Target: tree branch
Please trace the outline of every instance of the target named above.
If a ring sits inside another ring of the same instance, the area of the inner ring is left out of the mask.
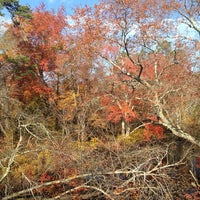
[[[12,153],[9,159],[7,167],[3,168],[4,170],[4,172],[1,178],[0,179],[0,183],[4,180],[9,173],[12,165],[14,162],[14,160],[21,144],[22,140],[22,136],[20,133],[20,137],[16,147]]]

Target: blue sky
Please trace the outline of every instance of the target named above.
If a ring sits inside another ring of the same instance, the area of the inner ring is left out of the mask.
[[[56,10],[63,5],[64,5],[68,14],[71,14],[73,11],[74,10],[71,8],[75,8],[77,6],[83,6],[87,4],[88,5],[93,5],[99,1],[97,0],[19,0],[20,4],[27,5],[28,5],[33,9],[38,6],[43,2],[46,6],[47,9],[54,9]]]
[[[40,5],[43,2],[48,10],[54,9],[55,11],[63,5],[65,5],[64,6],[66,10],[66,14],[69,15],[73,13],[73,8],[77,7],[78,6],[91,5],[91,6],[98,2],[98,0],[19,0],[19,3],[23,5],[28,5],[33,9]],[[197,37],[197,33],[193,30],[188,27],[188,26],[181,24],[179,24],[178,30],[179,28],[179,33],[188,37],[196,38]],[[7,13],[6,10],[4,13],[6,14],[4,18],[0,18],[0,27],[1,31],[2,29],[1,23],[2,25],[4,21],[8,22],[10,21],[10,17]],[[1,32],[0,30],[0,34],[1,36]],[[199,38],[199,35],[198,36]]]
[[[54,9],[56,12],[63,4],[66,10],[66,14],[69,15],[73,13],[73,8],[80,6],[88,5],[92,6],[96,3],[98,3],[98,0],[19,0],[19,3],[22,5],[29,5],[31,8],[33,10],[42,3],[44,3],[45,4],[47,9],[50,10]],[[0,17],[0,36],[5,32],[6,28],[4,27],[4,23],[9,23],[11,22],[10,15],[7,11],[8,10],[4,9],[3,12],[5,15],[4,17]]]

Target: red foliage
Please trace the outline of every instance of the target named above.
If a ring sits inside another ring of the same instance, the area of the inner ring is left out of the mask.
[[[190,194],[186,193],[184,196],[184,199],[187,200],[199,200],[200,196],[200,192],[197,188],[197,190]]]
[[[143,132],[143,136],[145,141],[149,141],[154,135],[157,139],[163,139],[164,137],[164,131],[163,127],[159,125],[149,124],[145,124],[145,128]]]
[[[14,79],[12,80],[14,88],[10,95],[18,99],[23,102],[28,102],[36,97],[38,97],[41,95],[47,95],[52,93],[52,90],[46,85],[40,81],[36,79],[35,78],[35,77],[30,75],[26,75],[26,76],[19,78]]]
[[[138,115],[137,113],[133,111],[130,105],[128,105],[128,103],[124,101],[117,102],[114,104],[110,102],[109,98],[104,98],[106,99],[102,100],[103,103],[107,103],[108,104],[106,108],[107,110],[107,120],[112,122],[117,123],[121,121],[122,119],[126,121],[126,122],[130,122],[136,119],[137,119]]]
[[[40,178],[41,183],[43,183],[51,180],[51,176],[47,173],[43,173]]]
[[[46,187],[42,187],[35,192],[38,193],[42,193],[42,195],[46,195],[47,196],[52,197],[61,193],[72,187],[75,187],[80,184],[81,180],[73,179],[68,183],[59,183],[51,185]],[[77,171],[76,168],[72,167],[68,167],[68,168],[61,169],[57,171],[51,172],[47,172],[43,173],[40,177],[40,181],[41,183],[50,182],[59,179],[63,179],[72,178],[76,176],[77,175]],[[81,189],[76,192],[84,191],[84,189]]]
[[[14,66],[14,72],[12,82],[14,90],[13,88],[12,96],[17,97],[20,101],[26,102],[40,96],[49,94],[52,92],[46,81],[52,79],[52,78],[49,72],[54,72],[57,67],[56,62],[57,56],[64,47],[64,38],[63,31],[65,24],[65,16],[64,11],[65,10],[61,9],[56,13],[45,10],[45,6],[42,4],[33,14],[33,19],[29,20],[21,21],[20,26],[12,29],[13,33],[19,42],[18,47],[18,52],[17,59],[13,62]]]

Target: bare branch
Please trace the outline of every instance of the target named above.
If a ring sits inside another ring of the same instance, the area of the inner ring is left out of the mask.
[[[137,167],[132,169],[126,170],[119,170],[102,173],[98,173],[98,172],[94,174],[93,173],[83,174],[78,175],[70,178],[58,180],[50,181],[52,182],[47,182],[37,185],[31,187],[27,189],[14,193],[3,198],[2,200],[6,200],[18,197],[19,196],[39,189],[41,189],[39,188],[62,183],[68,183],[74,180],[79,179],[96,176],[103,176],[116,175],[125,174],[133,176],[125,182],[127,183],[132,181],[136,178],[143,177],[144,181],[146,180],[146,177],[151,176],[158,177],[166,177],[166,175],[159,172],[161,171],[161,170],[181,165],[182,163],[182,159],[178,162],[170,164],[167,164],[163,166],[161,161],[164,157],[161,157],[157,165],[151,169],[152,168],[140,170],[142,169]],[[52,199],[56,199],[63,195],[74,191],[80,188],[88,188],[96,190],[102,193],[108,198],[113,200],[113,198],[106,192],[102,189],[98,187],[94,186],[85,185],[86,183],[84,184],[76,187],[61,194],[56,197]]]
[[[11,167],[14,162],[16,155],[18,152],[21,145],[22,139],[22,135],[20,134],[19,140],[16,147],[13,151],[8,161],[8,165],[4,168],[3,167],[4,171],[4,172],[1,178],[0,179],[0,183],[6,178],[10,171]]]

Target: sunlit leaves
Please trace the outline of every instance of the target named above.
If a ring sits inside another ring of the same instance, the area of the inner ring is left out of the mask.
[[[145,141],[148,141],[154,137],[156,137],[158,139],[163,139],[164,137],[164,128],[162,126],[151,124],[145,124],[145,128],[143,132],[143,136]]]
[[[135,119],[137,119],[137,114],[134,112],[133,111],[129,105],[128,106],[126,102],[119,102],[120,105],[112,105],[108,106],[108,114],[107,118],[108,120],[116,123],[121,121],[123,119],[128,122],[130,122],[134,120]]]
[[[62,111],[64,120],[68,121],[73,120],[73,116],[74,117],[77,106],[77,97],[79,96],[72,91],[68,91],[63,94],[59,96],[58,103],[58,109]]]
[[[116,81],[112,83],[110,87],[110,95],[106,95],[102,96],[101,101],[103,108],[104,106],[107,113],[107,120],[116,123],[120,122],[123,120],[127,121],[125,122],[130,122],[136,120],[138,117],[137,111],[135,110],[134,109],[134,98],[132,89],[128,87],[124,84],[120,85],[119,82]],[[112,82],[112,78],[110,76],[111,80]],[[108,90],[109,92],[109,88],[108,86]]]

